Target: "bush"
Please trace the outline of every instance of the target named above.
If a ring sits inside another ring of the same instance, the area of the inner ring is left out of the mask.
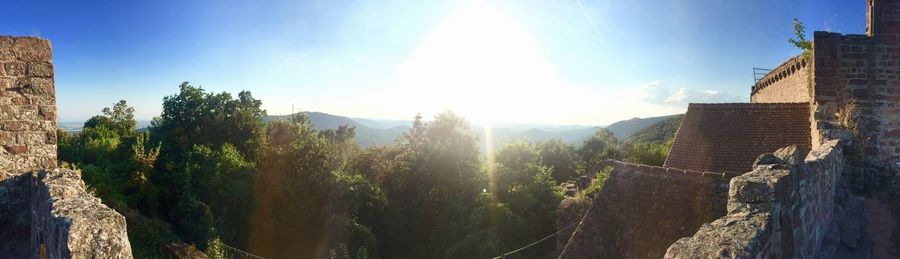
[[[613,168],[608,166],[596,172],[594,179],[591,182],[590,186],[582,192],[583,195],[588,196],[592,196],[599,192],[603,187],[605,181],[611,172]]]

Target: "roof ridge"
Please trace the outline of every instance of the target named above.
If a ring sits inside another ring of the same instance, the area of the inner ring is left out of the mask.
[[[795,103],[690,103],[688,109],[714,110],[729,109],[805,109],[809,108],[809,103],[805,102],[797,102]]]

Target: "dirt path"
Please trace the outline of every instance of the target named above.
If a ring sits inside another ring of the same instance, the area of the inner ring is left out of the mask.
[[[866,224],[864,234],[871,238],[873,245],[872,254],[873,258],[898,258],[898,252],[897,248],[891,239],[892,232],[897,227],[897,223],[894,219],[890,207],[877,199],[871,198],[866,198],[864,205],[864,215]]]

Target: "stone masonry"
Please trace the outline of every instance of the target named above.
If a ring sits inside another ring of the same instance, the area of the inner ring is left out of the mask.
[[[848,103],[855,103],[858,109],[855,115],[859,120],[859,129],[865,155],[871,162],[900,161],[900,76],[900,8],[900,0],[867,0],[867,33],[863,35],[845,35],[827,32],[815,32],[814,37],[813,64],[813,81],[811,92],[814,101],[812,109],[815,113],[817,123],[813,126],[820,130],[827,130],[831,128],[840,109]],[[823,139],[819,135],[814,139]]]
[[[804,146],[780,149],[773,154],[761,154],[749,171],[727,182],[727,213],[713,221],[686,208],[704,208],[689,202],[684,189],[698,190],[682,183],[658,184],[646,172],[676,170],[635,165],[628,169],[615,168],[607,181],[610,185],[601,190],[566,242],[558,242],[563,252],[560,258],[659,258],[657,246],[676,231],[659,222],[673,222],[672,217],[691,217],[680,224],[687,229],[700,229],[669,245],[664,253],[665,258],[831,258],[836,256],[835,233],[844,232],[844,228],[837,229],[835,221],[843,210],[834,202],[841,197],[838,186],[845,186],[856,172],[878,171],[878,177],[861,176],[889,182],[877,168],[900,168],[900,0],[867,0],[867,34],[853,35],[815,31],[812,49],[783,63],[753,86],[750,100],[755,104],[802,105],[809,110],[807,119],[790,127],[806,127],[800,124],[808,123],[809,141],[812,150],[803,158]],[[752,144],[734,144],[727,148],[750,150],[767,136],[781,134],[781,130],[771,130],[762,135],[746,136],[753,139]],[[717,131],[683,134],[683,121],[676,138],[676,145],[680,138],[695,141],[716,136]],[[714,204],[719,198],[709,198],[707,192],[698,192],[693,199]],[[698,126],[722,126],[720,121],[699,122]],[[643,231],[641,224],[649,224],[656,232]],[[622,185],[620,179],[646,183]],[[743,127],[743,122],[729,122],[728,127]],[[777,120],[765,119],[761,123],[778,124]],[[646,221],[634,220],[641,217]]]
[[[801,55],[793,58],[789,59],[771,71],[752,87],[751,98],[751,103],[807,103],[811,100],[809,91],[811,83],[810,67],[806,58]]]
[[[814,150],[803,160],[798,147],[788,147],[771,154],[761,155],[753,171],[731,179],[727,215],[701,227],[693,236],[680,239],[668,248],[664,258],[815,258],[821,250],[823,240],[831,223],[836,187],[844,166],[843,152],[838,140],[830,140]]]
[[[705,222],[709,222],[725,214],[726,210],[727,184],[729,179],[738,174],[705,172],[641,165],[616,161],[606,161],[607,164],[613,167],[602,189],[582,218],[574,218],[581,221],[575,230],[559,236],[558,244],[562,246],[560,258],[661,258],[669,245],[681,237],[691,235]],[[571,225],[573,217],[568,216],[560,219],[559,228]],[[581,211],[580,206],[571,206],[572,200],[566,200],[560,207]],[[572,215],[566,210],[561,210],[560,215]]]
[[[38,258],[39,254],[51,258],[132,258],[131,249],[128,241],[124,217],[106,206],[86,191],[78,171],[56,169],[56,105],[50,42],[40,38],[0,36],[0,223],[0,258]]]
[[[56,106],[53,77],[53,67],[51,63],[50,42],[41,39],[28,37],[17,38],[9,37],[0,37],[0,109],[0,175],[17,175],[39,169],[52,169],[56,167]]]

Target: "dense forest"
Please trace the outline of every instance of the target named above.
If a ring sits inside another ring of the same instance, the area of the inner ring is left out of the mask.
[[[575,147],[558,140],[531,142],[523,140],[509,141],[491,154],[480,154],[479,142],[466,120],[450,111],[428,120],[416,115],[410,129],[392,144],[361,148],[354,143],[355,128],[347,126],[317,131],[302,112],[286,119],[263,122],[266,112],[260,108],[262,103],[246,91],[234,96],[228,93],[211,93],[185,82],[178,93],[163,98],[162,112],[145,131],[136,129],[134,111],[123,99],[85,122],[82,133],[59,133],[60,166],[80,169],[90,191],[126,217],[130,242],[137,258],[171,257],[163,247],[172,243],[188,243],[214,257],[221,254],[225,245],[270,258],[489,258],[527,245],[556,231],[556,207],[563,198],[561,184],[585,173],[587,167],[607,158],[662,165],[681,117],[673,117],[621,141],[603,128]],[[532,258],[552,257],[556,243],[542,242],[515,255]]]

